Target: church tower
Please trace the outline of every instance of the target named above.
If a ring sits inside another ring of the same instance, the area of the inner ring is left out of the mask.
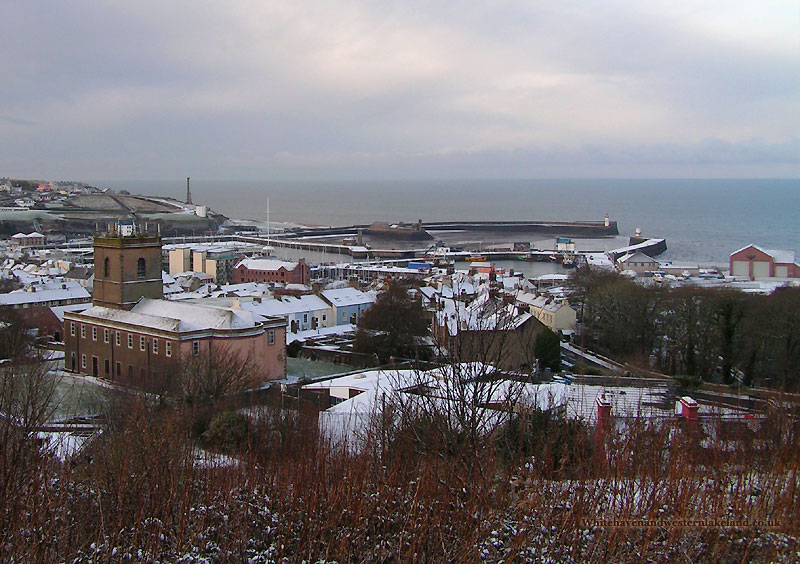
[[[142,230],[133,220],[108,226],[106,232],[96,234],[94,238],[94,270],[93,305],[117,309],[129,310],[143,297],[155,299],[163,299],[161,238],[159,233],[148,233],[146,229]]]

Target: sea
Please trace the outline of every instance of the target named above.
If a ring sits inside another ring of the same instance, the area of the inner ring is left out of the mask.
[[[578,249],[596,246],[601,250],[623,246],[638,227],[644,236],[667,239],[668,251],[657,258],[680,264],[727,265],[730,253],[752,242],[768,249],[787,249],[800,251],[800,179],[588,179],[356,181],[218,181],[191,179],[193,203],[207,206],[229,217],[265,222],[269,204],[271,224],[336,226],[384,221],[514,220],[557,221],[602,220],[606,214],[618,222],[620,236],[614,240],[579,243]],[[150,196],[166,196],[184,200],[187,182],[183,178],[169,181],[89,181],[95,185]]]

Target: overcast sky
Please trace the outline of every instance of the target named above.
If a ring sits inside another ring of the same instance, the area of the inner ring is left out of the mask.
[[[0,6],[0,175],[61,179],[162,179],[187,177],[254,179],[501,177],[800,177],[800,2],[793,0],[512,1],[269,1],[70,1],[4,0]]]

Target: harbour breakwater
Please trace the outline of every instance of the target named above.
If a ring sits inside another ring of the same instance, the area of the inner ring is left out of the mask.
[[[539,221],[479,221],[419,222],[420,228],[429,231],[471,231],[538,234],[582,238],[589,238],[610,237],[619,235],[617,222],[612,220],[600,221],[551,222]],[[342,227],[325,227],[305,229],[294,232],[293,236],[297,238],[319,236],[357,235],[360,230],[366,232],[373,230],[374,224],[358,224]],[[382,234],[387,237],[393,231],[385,229]]]
[[[592,238],[617,236],[619,233],[616,221],[608,220],[604,221],[545,222],[539,221],[479,221],[457,222],[430,222],[422,224],[425,229],[433,231],[440,230],[484,231],[497,232],[516,232],[580,238]]]
[[[164,238],[164,243],[208,242],[229,240],[259,245],[349,256],[356,260],[392,259],[397,260],[426,258],[430,253],[430,249],[369,248],[364,246],[297,238],[296,234],[276,234],[269,237],[259,234],[240,234],[235,235],[183,237]],[[638,244],[609,251],[597,250],[576,251],[574,255],[603,254],[616,258],[630,252],[639,251],[653,257],[667,250],[666,239],[648,239]],[[550,250],[540,250],[521,253],[510,248],[505,250],[488,250],[480,252],[489,260],[518,260],[524,256],[544,261],[553,260],[564,255],[564,251]],[[457,261],[464,261],[473,254],[468,251],[451,251],[442,253],[440,257]]]

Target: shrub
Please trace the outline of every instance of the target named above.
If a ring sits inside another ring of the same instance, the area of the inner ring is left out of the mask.
[[[210,446],[218,448],[223,451],[230,452],[246,446],[250,433],[250,428],[249,421],[246,415],[232,411],[226,411],[219,414],[212,419],[204,435],[205,439]]]

